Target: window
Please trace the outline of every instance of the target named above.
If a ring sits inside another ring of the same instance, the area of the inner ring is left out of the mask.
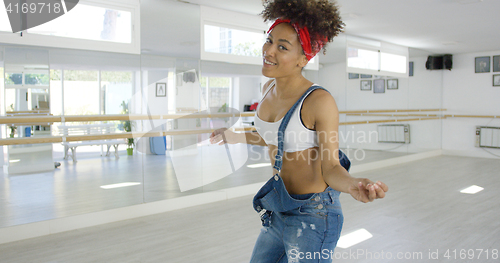
[[[377,51],[374,51],[356,48],[349,47],[348,50],[348,67],[358,68],[362,69],[377,70],[379,69],[379,55]]]
[[[11,32],[12,30],[10,24],[10,23],[5,7],[6,6],[2,4],[1,6],[0,4],[0,31]]]
[[[231,84],[231,78],[227,77],[202,77],[200,81],[200,87],[206,87],[202,89],[202,98],[208,101],[208,107],[212,108],[213,107],[219,108],[224,107],[230,107],[229,103]]]
[[[241,56],[260,57],[262,56],[262,48],[265,38],[265,34],[261,32],[256,32],[240,30],[216,26],[210,25],[204,25],[205,32],[204,36],[205,52],[216,53],[229,54]]]
[[[23,83],[23,78],[22,73],[5,73],[5,84],[8,85],[22,85]]]
[[[267,31],[270,25],[263,22],[262,18],[258,15],[252,15],[200,5],[201,22],[200,39],[202,40],[200,54],[201,60],[208,61],[216,61],[240,64],[263,65],[262,54],[262,47],[267,36]],[[319,70],[319,59],[312,59],[304,69]]]
[[[114,42],[123,43],[131,43],[132,39],[132,29],[131,31],[132,21],[131,12],[83,4],[79,3],[70,12],[58,18],[33,28],[26,30],[30,34],[38,34],[71,38],[93,40]]]
[[[358,44],[360,40],[358,37],[356,43],[351,42],[347,44],[347,72],[378,75],[400,77],[407,77],[408,63],[408,48],[387,43],[379,42],[377,41],[365,40],[363,44]]]
[[[80,0],[76,6],[65,14],[53,20],[35,27],[27,29],[25,33],[21,39],[18,34],[6,33],[11,32],[10,23],[6,13],[4,5],[0,8],[0,34],[3,42],[12,44],[67,48],[113,52],[140,54],[140,0],[125,0],[121,1],[111,0]]]
[[[62,81],[61,77],[62,73],[62,70],[57,70],[51,69],[50,72],[50,111],[52,114],[57,116],[62,115]]]
[[[387,71],[401,73],[406,73],[407,58],[405,56],[393,54],[382,52],[381,55],[381,71]]]
[[[98,71],[70,70],[64,70],[64,115],[97,115],[99,112],[99,96],[98,75]]]
[[[124,102],[127,106],[132,97],[133,87],[133,76],[132,72],[108,71],[101,71],[101,114],[124,114],[122,105]]]

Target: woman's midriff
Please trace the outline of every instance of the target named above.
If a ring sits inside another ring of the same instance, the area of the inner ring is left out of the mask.
[[[322,175],[321,166],[321,159],[318,157],[319,147],[313,147],[302,151],[292,152],[284,152],[282,167],[280,174],[289,194],[298,194],[319,193],[324,191],[327,187]],[[269,145],[269,153],[271,161],[271,164],[274,164],[274,157],[277,152],[277,146]]]

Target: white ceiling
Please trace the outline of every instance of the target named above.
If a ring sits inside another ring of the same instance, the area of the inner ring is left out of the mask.
[[[378,40],[410,47],[414,54],[426,53],[435,54],[455,54],[471,52],[494,51],[500,50],[500,0],[348,0],[338,0],[342,17],[346,25],[344,34]],[[169,0],[141,0],[141,37],[143,53],[148,53],[176,57],[199,58],[200,54],[200,12],[199,5],[203,5],[250,14],[259,14],[263,9],[261,0],[189,0],[185,1]],[[338,56],[335,45],[339,46],[342,41],[342,36],[328,48],[328,54],[320,58],[320,63],[327,63],[335,61]],[[424,50],[420,52],[415,50]]]

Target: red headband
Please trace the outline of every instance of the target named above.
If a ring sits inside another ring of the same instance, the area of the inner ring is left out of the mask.
[[[274,23],[269,29],[267,33],[268,33],[277,25],[281,23],[289,23],[293,26],[299,37],[299,41],[309,62],[321,49],[327,41],[327,39],[317,39],[314,43],[314,48],[312,45],[310,36],[307,27],[301,27],[296,23],[290,23],[290,19],[277,19]]]

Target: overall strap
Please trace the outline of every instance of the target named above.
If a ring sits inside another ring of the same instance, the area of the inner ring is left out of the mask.
[[[284,142],[284,133],[287,126],[291,118],[294,111],[298,106],[303,99],[311,92],[317,89],[322,89],[328,91],[322,87],[314,85],[309,88],[289,110],[285,116],[284,117],[279,127],[278,134],[278,151],[276,156],[275,157],[275,162],[273,168],[280,172],[282,165],[282,161]]]

